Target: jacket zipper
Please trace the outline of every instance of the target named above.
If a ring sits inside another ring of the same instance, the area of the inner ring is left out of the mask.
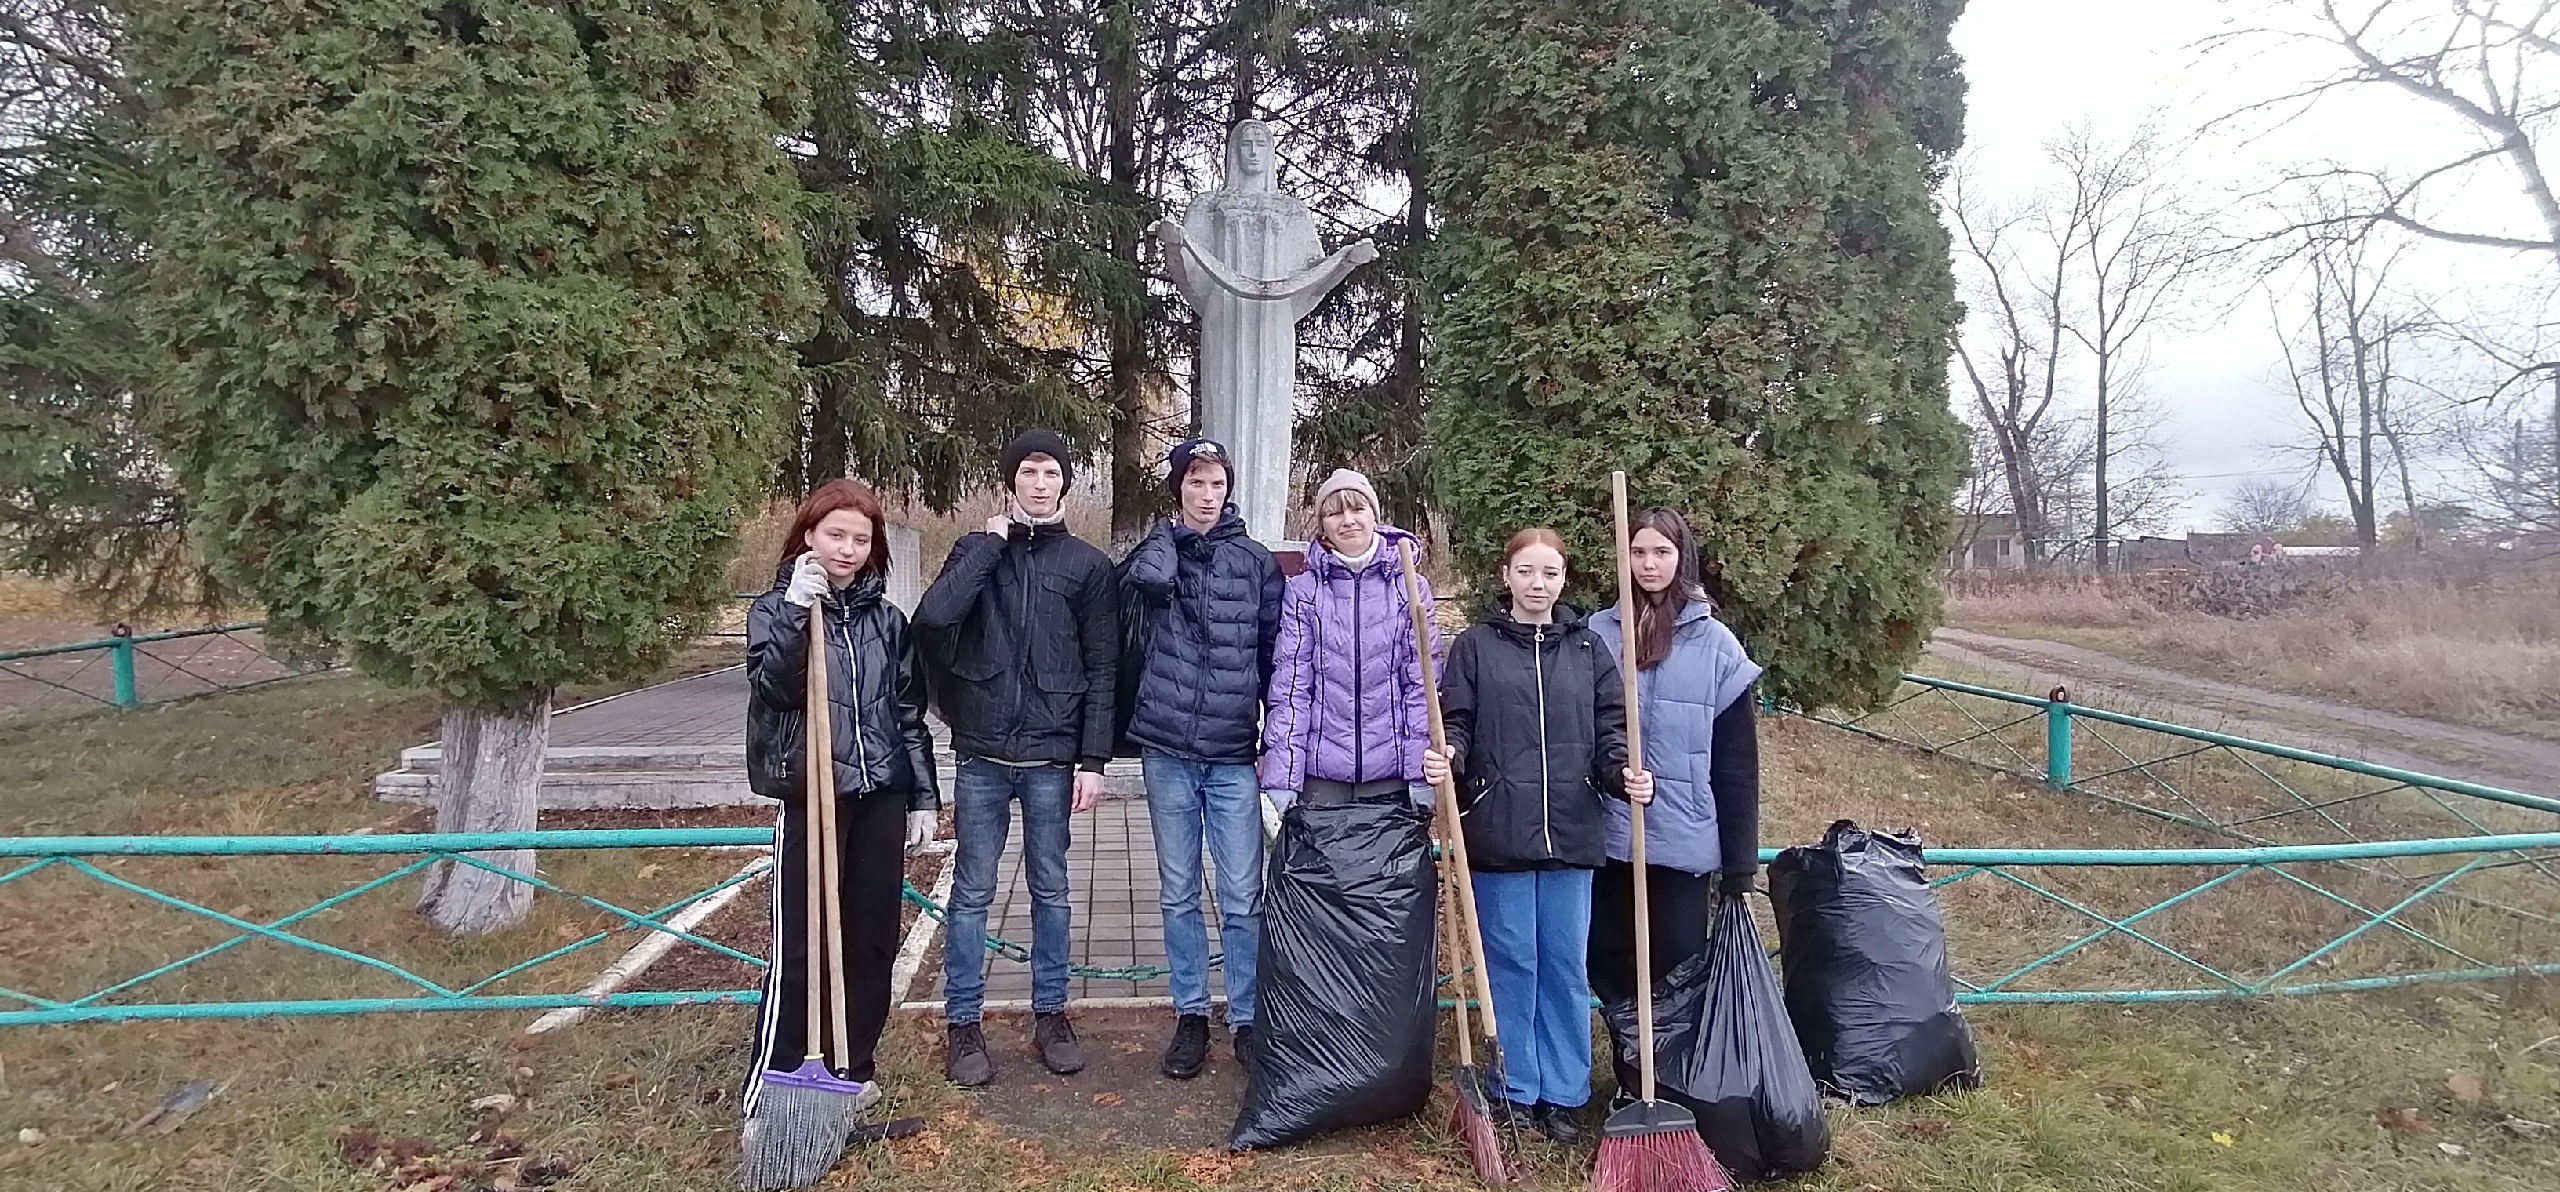
[[[1352,584],[1354,612],[1352,620],[1354,655],[1354,666],[1351,685],[1354,697],[1354,745],[1352,781],[1355,785],[1366,778],[1364,697],[1365,693],[1365,667],[1362,648],[1365,624],[1361,609],[1364,576],[1354,571]]]
[[[1027,536],[1022,552],[1014,557],[1019,608],[1014,636],[1020,665],[1016,680],[1016,697],[1010,724],[1009,743],[1019,741],[1023,733],[1023,719],[1028,687],[1036,680],[1036,663],[1030,648],[1030,618],[1031,587],[1037,578],[1029,564],[1029,541]],[[1000,544],[999,550],[1011,552],[1010,541]]]
[[[851,692],[851,729],[857,752],[857,779],[866,783],[870,777],[867,750],[862,734],[861,717],[864,707],[859,681],[859,672],[851,649],[853,629],[850,609],[839,608],[839,612],[844,635],[843,666]]]
[[[1536,682],[1540,745],[1542,834],[1547,855],[1551,860],[1556,852],[1552,837],[1551,813],[1549,799],[1548,729],[1543,667],[1544,626],[1534,629],[1533,654],[1533,672]]]

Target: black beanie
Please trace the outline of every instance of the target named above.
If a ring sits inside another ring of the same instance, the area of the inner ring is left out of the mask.
[[[1031,429],[1021,433],[1005,448],[1000,458],[1001,481],[1007,492],[1011,492],[1021,463],[1028,457],[1035,454],[1046,455],[1058,462],[1062,476],[1062,488],[1071,488],[1074,482],[1074,468],[1070,449],[1061,435],[1047,429]]]
[[[1213,439],[1194,438],[1175,445],[1168,453],[1166,484],[1168,489],[1178,495],[1187,472],[1196,459],[1215,462],[1226,468],[1231,486],[1233,482],[1233,464],[1224,447]]]

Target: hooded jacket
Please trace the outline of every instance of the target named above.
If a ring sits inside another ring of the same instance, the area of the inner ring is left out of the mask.
[[[1250,765],[1259,757],[1262,698],[1270,679],[1285,580],[1268,550],[1250,537],[1236,508],[1230,504],[1212,529],[1204,534],[1177,520],[1158,524],[1130,555],[1122,570],[1129,598],[1145,607],[1147,629],[1136,665],[1122,671],[1136,676],[1135,702],[1126,736],[1138,745],[1201,762]]]
[[[1646,813],[1648,864],[1699,874],[1755,871],[1758,800],[1756,746],[1747,694],[1763,672],[1707,604],[1691,601],[1675,615],[1671,651],[1659,666],[1639,672],[1638,693],[1646,767],[1654,774],[1655,796]],[[1608,857],[1619,862],[1631,859],[1631,818],[1621,804],[1608,808]],[[1620,648],[1619,608],[1613,606],[1593,616],[1589,627],[1615,657]]]
[[[1113,752],[1120,638],[1118,581],[1106,555],[1056,522],[1034,525],[1016,522],[1004,537],[982,531],[962,536],[919,603],[914,618],[931,675],[935,703],[951,730],[955,753],[1010,763],[1073,763],[1099,773]]]
[[[882,597],[886,585],[878,575],[865,575],[819,600],[829,647],[828,684],[835,788],[840,798],[892,794],[904,796],[909,810],[935,810],[939,805],[932,737],[924,722],[927,687],[905,615]],[[807,662],[811,611],[791,605],[782,597],[791,573],[786,565],[772,589],[751,603],[748,618],[748,757],[750,788],[756,795],[779,800],[805,800]]]
[[[1261,784],[1264,790],[1299,794],[1309,778],[1351,783],[1422,780],[1422,757],[1430,742],[1418,652],[1398,558],[1399,544],[1416,540],[1404,530],[1381,525],[1374,557],[1358,571],[1320,542],[1308,545],[1305,570],[1285,583],[1264,725]],[[1427,580],[1419,583],[1427,622],[1434,598]],[[1436,633],[1430,648],[1440,653]]]
[[[1614,659],[1571,606],[1557,605],[1552,624],[1522,624],[1504,602],[1497,602],[1481,622],[1460,635],[1451,647],[1441,696],[1448,741],[1456,757],[1461,813],[1470,863],[1486,871],[1600,867],[1605,858],[1605,802],[1624,795],[1622,771],[1627,757],[1623,689]]]

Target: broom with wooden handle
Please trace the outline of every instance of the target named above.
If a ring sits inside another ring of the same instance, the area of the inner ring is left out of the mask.
[[[1720,1192],[1735,1185],[1700,1137],[1693,1113],[1678,1105],[1656,1099],[1656,1067],[1644,805],[1630,801],[1633,914],[1640,1085],[1639,1098],[1607,1117],[1591,1183],[1592,1192]],[[1634,598],[1625,472],[1611,474],[1621,636],[1620,655],[1628,756],[1632,767],[1643,766],[1638,685],[1636,608]]]
[[[741,1135],[741,1184],[751,1192],[808,1187],[820,1181],[840,1160],[858,1111],[863,1085],[838,1078],[826,1065],[823,1005],[827,991],[818,967],[827,962],[834,976],[837,1038],[844,1039],[840,936],[830,939],[821,924],[834,925],[833,760],[827,670],[827,637],[822,600],[809,609],[809,644],[805,695],[807,808],[803,814],[806,960],[804,964],[804,1061],[793,1070],[759,1072],[759,1090]]]
[[[1483,957],[1481,932],[1474,917],[1474,900],[1452,776],[1434,786],[1443,843],[1439,864],[1450,893],[1443,905],[1452,970],[1460,978],[1453,989],[1461,1061],[1454,1077],[1453,1130],[1464,1143],[1480,1178],[1488,1184],[1508,1183],[1508,1172],[1490,1116],[1484,1084],[1475,1071],[1465,976],[1472,968],[1484,1020],[1489,1060],[1499,1064],[1497,1029]],[[1411,542],[1397,543],[1419,661],[1432,747],[1446,753],[1445,724],[1432,662],[1431,627],[1425,614]],[[1470,946],[1461,952],[1462,939]]]

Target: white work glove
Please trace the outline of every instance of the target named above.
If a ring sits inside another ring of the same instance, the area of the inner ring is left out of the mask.
[[[784,598],[787,603],[804,609],[814,606],[828,590],[829,582],[823,567],[815,557],[814,552],[804,552],[796,560],[791,578],[784,592]]]
[[[938,812],[933,810],[911,810],[907,813],[905,849],[908,853],[913,854],[921,851],[934,840],[938,829]]]
[[[1262,816],[1267,839],[1276,838],[1280,830],[1282,818],[1288,806],[1294,802],[1295,796],[1293,792],[1273,791],[1263,791],[1261,800]]]

